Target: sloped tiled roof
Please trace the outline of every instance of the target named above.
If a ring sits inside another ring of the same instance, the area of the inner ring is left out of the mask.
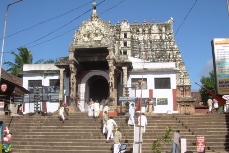
[[[1,78],[3,81],[10,82],[10,83],[15,85],[15,87],[22,91],[24,93],[29,93],[29,91],[23,87],[22,79],[12,75],[8,73],[3,69],[1,69],[1,76],[2,74]]]

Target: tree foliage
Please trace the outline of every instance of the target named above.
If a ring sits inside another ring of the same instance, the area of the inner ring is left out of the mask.
[[[8,72],[13,75],[18,77],[22,77],[22,74],[19,73],[23,70],[23,65],[26,64],[32,64],[33,58],[31,51],[27,50],[29,49],[25,47],[21,47],[19,48],[18,49],[19,53],[18,54],[14,52],[11,52],[12,56],[13,54],[15,58],[14,57],[14,62],[9,62],[11,61],[4,62],[4,64],[8,65],[10,68],[6,70]]]
[[[208,88],[206,89],[210,90],[215,93],[216,90],[215,85],[215,81],[214,72],[213,70],[209,72],[209,76],[202,76],[201,80],[200,81],[203,87]],[[205,105],[207,106],[207,101],[211,96],[205,89],[201,88],[200,87],[199,93],[200,91],[201,99],[201,100],[204,104]]]
[[[18,54],[14,52],[10,53],[15,56],[14,61],[15,62],[12,62],[8,61],[3,63],[7,65],[10,67],[10,68],[6,70],[8,72],[13,75],[18,77],[22,77],[22,74],[19,73],[23,71],[23,65],[26,64],[32,64],[33,62],[33,57],[32,52],[25,47],[22,47],[18,48],[19,53]],[[50,59],[48,60],[41,59],[34,63],[35,64],[42,64],[55,63],[57,60]]]
[[[155,141],[154,142],[152,146],[153,153],[161,153],[163,148],[166,143],[170,143],[172,140],[171,136],[171,132],[173,132],[173,130],[171,126],[167,126],[167,128],[164,134],[161,138],[159,138]]]
[[[57,58],[56,60],[52,59],[44,60],[46,59],[41,59],[36,62],[34,63],[37,64],[48,64],[57,62]]]

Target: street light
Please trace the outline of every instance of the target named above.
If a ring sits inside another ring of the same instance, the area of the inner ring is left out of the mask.
[[[2,75],[1,77],[2,62],[4,53],[4,46],[6,31],[6,27],[8,15],[8,11],[9,7],[10,6],[14,4],[22,1],[23,0],[18,0],[16,1],[11,3],[7,5],[6,10],[5,20],[4,25],[4,29],[2,41],[1,57],[0,60],[0,82],[1,84],[1,79]]]

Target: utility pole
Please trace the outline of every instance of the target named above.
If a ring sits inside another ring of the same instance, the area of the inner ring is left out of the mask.
[[[229,15],[229,0],[226,0],[228,11],[228,17]]]
[[[8,10],[10,6],[14,4],[22,1],[23,0],[18,0],[16,1],[11,3],[7,5],[6,10],[5,20],[4,25],[4,29],[2,41],[1,57],[0,60],[0,84],[1,82],[1,78],[2,76],[1,75],[2,63],[4,52],[4,45],[6,33],[6,29],[8,14]]]

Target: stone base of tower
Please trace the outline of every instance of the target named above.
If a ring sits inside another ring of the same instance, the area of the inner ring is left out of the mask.
[[[76,106],[71,105],[67,107],[69,108],[68,109],[69,113],[75,113],[79,110],[77,110]]]

